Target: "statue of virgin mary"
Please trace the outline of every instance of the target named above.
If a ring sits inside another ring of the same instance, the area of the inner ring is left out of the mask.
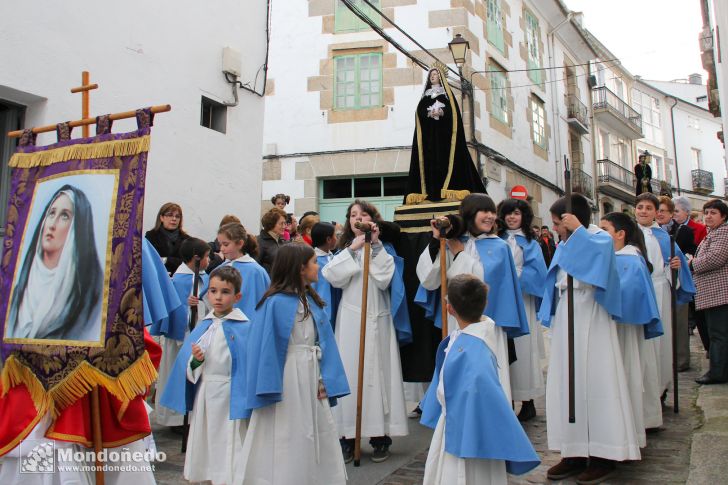
[[[444,65],[437,63],[429,70],[424,91],[416,109],[416,123],[412,146],[410,167],[405,200],[406,205],[421,203],[425,201],[456,200],[461,200],[470,193],[486,193],[486,189],[480,177],[467,148],[460,110],[446,79]]]

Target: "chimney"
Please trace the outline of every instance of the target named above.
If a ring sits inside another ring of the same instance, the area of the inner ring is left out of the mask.
[[[688,79],[690,84],[701,85],[703,84],[702,79],[702,75],[698,73],[693,73],[688,76]]]

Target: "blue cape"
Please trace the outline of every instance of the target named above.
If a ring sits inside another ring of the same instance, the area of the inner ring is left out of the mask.
[[[248,391],[246,395],[246,406],[252,409],[264,407],[282,400],[284,370],[289,341],[296,316],[296,311],[300,301],[297,295],[277,293],[266,299],[262,306],[257,310],[248,343],[247,372]],[[318,344],[321,350],[320,372],[331,404],[335,405],[335,399],[349,394],[350,390],[333,332],[326,313],[308,295],[308,304],[314,320],[318,337]]]
[[[342,297],[343,291],[342,289],[333,287],[323,275],[322,271],[329,261],[327,256],[318,256],[317,261],[319,265],[318,282],[310,284],[312,287],[321,298],[325,301],[326,305],[324,309],[331,324],[332,328],[335,328],[335,323],[338,310],[338,307]]]
[[[390,284],[390,292],[391,312],[398,342],[400,346],[411,343],[413,339],[411,326],[407,303],[403,277],[404,273],[404,259],[398,256],[393,246],[389,243],[383,243],[383,246],[387,253],[393,257],[395,266],[395,271]]]
[[[524,235],[517,234],[515,238],[518,245],[522,250],[524,262],[522,272],[519,281],[522,291],[539,299],[539,302],[543,295],[547,272],[547,268],[543,257],[543,253],[539,244],[536,240],[528,241]],[[504,240],[508,237],[505,235]]]
[[[441,413],[441,407],[436,395],[441,370],[444,361],[444,388],[447,413],[445,419],[445,451],[460,458],[471,458],[505,460],[508,473],[519,475],[528,472],[540,464],[539,458],[512,409],[499,381],[495,356],[485,343],[477,337],[462,332],[455,342],[446,361],[444,352],[450,340],[450,335],[440,343],[436,357],[436,366],[432,381],[424,398],[420,404],[422,411],[421,424],[435,429]]]
[[[660,336],[664,333],[652,281],[644,259],[641,255],[625,254],[616,254],[616,260],[620,279],[622,306],[621,317],[614,319],[619,323],[625,324],[644,325],[645,340]]]
[[[162,325],[172,312],[182,305],[161,258],[156,250],[147,239],[142,237],[142,289],[144,325]]]
[[[242,298],[234,306],[241,310],[250,320],[255,312],[255,308],[270,284],[270,277],[263,267],[255,261],[245,262],[234,261],[223,264],[231,265],[241,273],[242,279],[242,284],[241,288]]]
[[[169,318],[152,324],[149,330],[151,335],[163,335],[168,338],[180,341],[184,340],[186,331],[189,326],[189,308],[186,303],[189,296],[192,292],[194,275],[185,273],[175,273],[172,278],[172,283],[182,304],[170,314]],[[199,273],[200,279],[198,290],[198,294],[199,298],[203,298],[207,290],[209,280],[209,276],[203,271]]]
[[[677,304],[683,304],[688,303],[693,300],[696,290],[691,272],[688,266],[687,261],[683,253],[675,242],[675,255],[679,257],[681,265],[678,274],[679,285],[676,294]],[[652,231],[659,243],[665,264],[669,264],[670,254],[670,237],[668,233],[660,228],[653,227]]]
[[[551,316],[555,313],[557,304],[556,299],[557,295],[555,286],[559,268],[579,281],[589,284],[595,287],[594,299],[615,319],[621,316],[622,306],[620,284],[612,238],[604,230],[594,234],[590,233],[581,225],[568,239],[567,243],[559,243],[548,272],[542,303],[538,313],[538,318],[544,326],[550,327]]]
[[[522,289],[519,283],[515,266],[510,248],[506,242],[499,238],[486,238],[475,241],[476,247],[484,269],[484,281],[489,286],[488,301],[484,314],[494,320],[495,324],[503,328],[509,338],[514,338],[529,334],[529,326],[523,301]],[[438,328],[442,328],[440,289],[433,291],[427,290],[420,284],[415,297],[415,302],[425,309],[425,316],[434,322]]]
[[[245,407],[246,383],[246,374],[245,370],[248,341],[251,325],[249,321],[243,322],[235,320],[223,320],[222,327],[232,359],[230,388],[230,408],[229,419],[233,420],[250,418],[251,410]],[[184,414],[192,409],[194,402],[196,385],[187,380],[186,374],[190,359],[192,343],[196,343],[202,335],[212,324],[212,319],[205,319],[199,323],[185,340],[176,359],[160,402],[164,406]]]

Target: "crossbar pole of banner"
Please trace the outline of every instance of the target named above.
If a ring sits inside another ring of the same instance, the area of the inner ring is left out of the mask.
[[[130,118],[134,118],[136,115],[136,110],[132,110],[109,115],[109,119],[113,121]],[[87,119],[77,120],[69,122],[69,126],[72,128],[80,126],[84,126],[91,125],[96,123],[96,117],[88,118]],[[33,128],[33,133],[37,134],[47,132],[52,132],[56,130],[56,124]],[[151,111],[153,114],[171,111],[171,105],[167,104],[163,105],[151,106]],[[9,131],[6,135],[11,138],[18,138],[23,134],[23,130]]]

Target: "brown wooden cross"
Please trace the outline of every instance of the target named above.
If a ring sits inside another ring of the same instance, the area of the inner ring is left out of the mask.
[[[90,75],[88,71],[82,71],[82,85],[71,89],[71,93],[82,93],[82,120],[86,120],[89,119],[90,113],[90,91],[98,88],[98,83],[90,84]],[[85,123],[82,127],[83,138],[89,137],[89,125]]]

